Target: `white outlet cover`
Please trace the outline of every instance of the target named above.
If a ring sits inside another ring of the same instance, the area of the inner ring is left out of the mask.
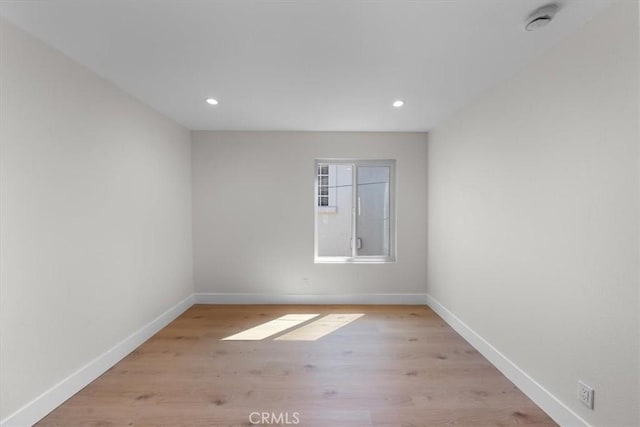
[[[578,399],[586,406],[590,409],[594,409],[594,389],[583,382],[579,380],[578,383]]]

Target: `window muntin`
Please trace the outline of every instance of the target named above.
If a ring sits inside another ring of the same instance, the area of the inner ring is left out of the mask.
[[[316,160],[315,255],[315,262],[395,262],[394,186],[395,168],[395,160]]]

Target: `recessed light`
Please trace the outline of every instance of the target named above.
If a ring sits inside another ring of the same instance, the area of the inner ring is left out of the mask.
[[[404,105],[404,101],[400,100],[397,100],[392,103],[393,107],[398,108],[403,106]]]
[[[208,104],[213,105],[218,105],[218,101],[216,99],[212,98],[207,98],[206,101]]]

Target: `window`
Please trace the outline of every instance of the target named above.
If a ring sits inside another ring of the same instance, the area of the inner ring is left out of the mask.
[[[315,226],[315,262],[395,262],[395,232],[394,192],[395,160],[316,160]]]

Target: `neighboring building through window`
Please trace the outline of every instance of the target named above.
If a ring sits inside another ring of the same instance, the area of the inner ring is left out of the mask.
[[[315,262],[395,262],[394,184],[395,168],[395,160],[316,160],[316,177],[315,250]]]

